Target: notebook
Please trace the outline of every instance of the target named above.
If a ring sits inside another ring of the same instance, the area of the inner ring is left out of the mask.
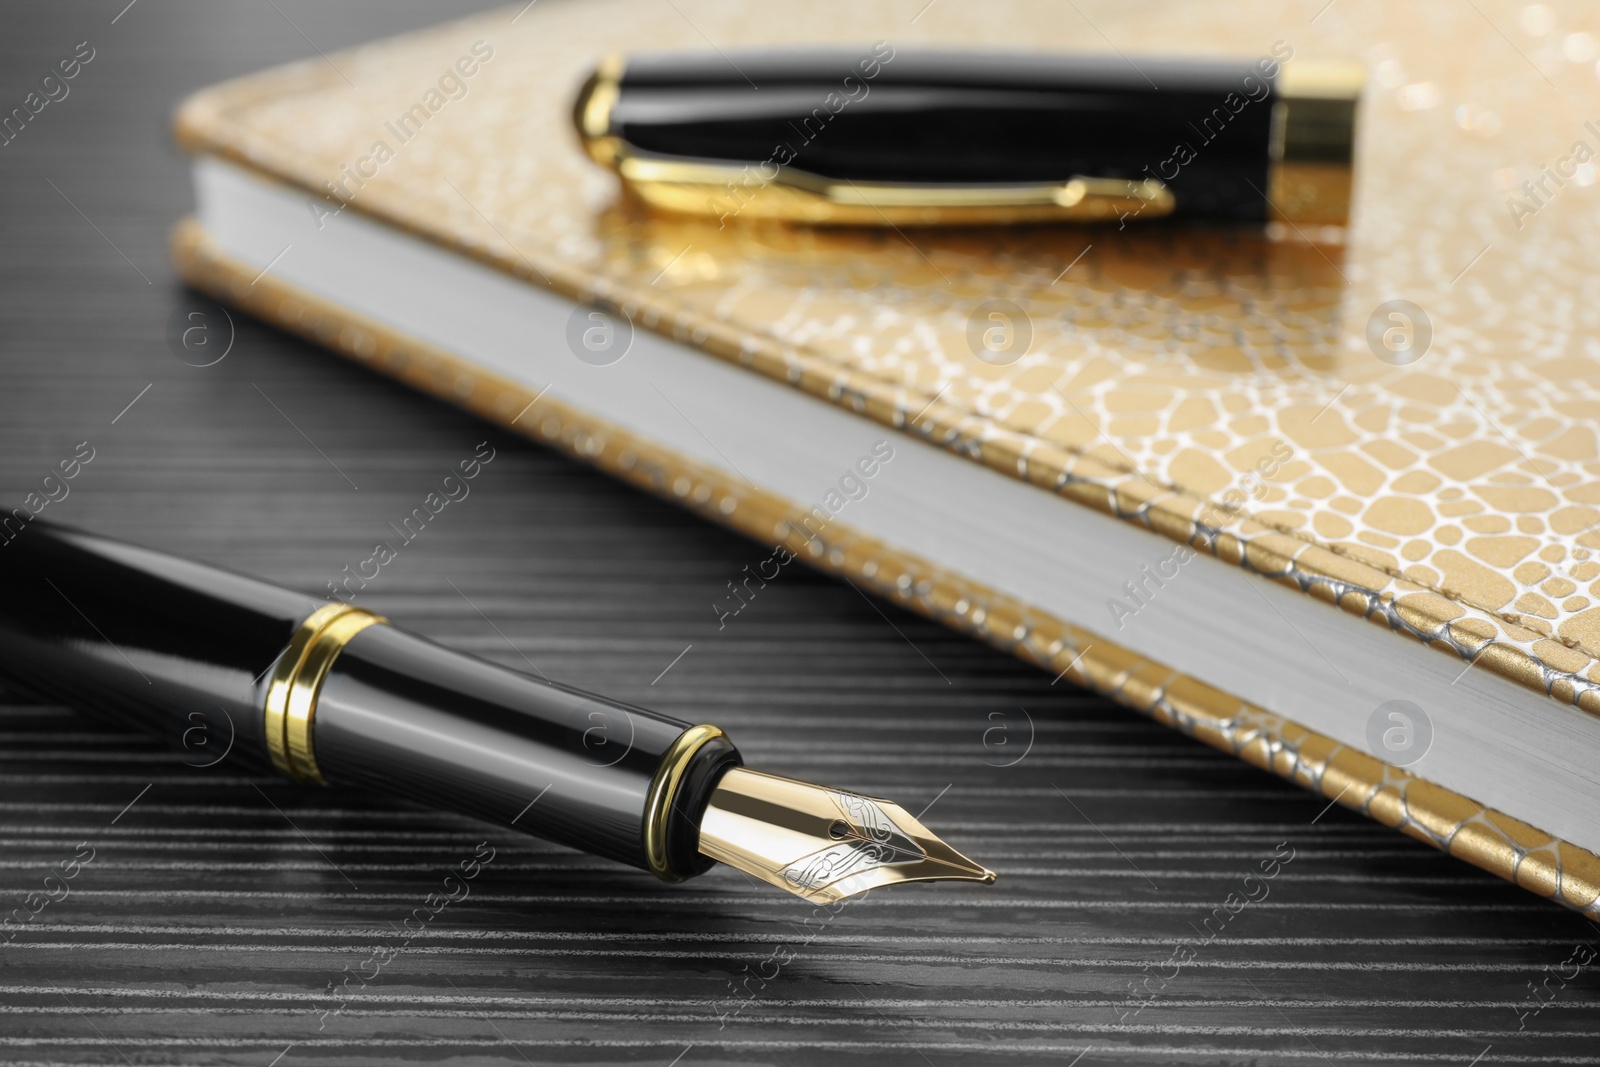
[[[772,24],[733,4],[599,3],[516,7],[214,86],[181,105],[175,130],[192,159],[198,210],[173,235],[180,273],[203,291],[744,533],[772,550],[744,582],[771,580],[792,556],[972,635],[1559,902],[1600,917],[1600,601],[1600,491],[1593,420],[1600,407],[1600,357],[1583,280],[1596,255],[1581,237],[1595,172],[1582,100],[1595,75],[1550,27],[1519,52],[1474,13],[1336,11],[1308,24],[1302,7],[1262,3],[1225,25],[1167,7],[1096,9],[1093,20],[1040,3],[909,12],[889,3],[818,3]],[[1248,57],[1288,46],[1298,59],[1365,60],[1374,75],[1360,118],[1354,212],[1349,228],[1264,230],[1128,225],[944,229],[820,228],[653,213],[585,155],[572,127],[572,98],[610,52],[719,49],[776,43],[1013,48]],[[744,601],[737,586],[706,609],[725,619]],[[1425,46],[1446,31],[1463,44],[1455,60]]]

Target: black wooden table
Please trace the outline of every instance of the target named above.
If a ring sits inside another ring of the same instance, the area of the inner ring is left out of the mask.
[[[15,906],[58,864],[93,854],[61,899],[0,950],[0,1059],[30,1063],[647,1063],[1242,1063],[1318,1062],[1584,1063],[1600,1061],[1594,971],[1561,985],[1562,963],[1600,934],[1579,918],[999,654],[804,569],[791,569],[720,632],[711,603],[764,549],[259,324],[242,319],[228,358],[206,369],[180,363],[164,340],[170,315],[192,300],[166,265],[167,228],[191,207],[186,162],[169,143],[167,116],[183,93],[227,76],[426,24],[455,13],[420,3],[103,3],[10,5],[0,16],[0,109],[8,110],[82,41],[95,57],[0,155],[0,502],[9,510],[82,441],[96,457],[47,516],[317,591],[486,438],[498,454],[471,492],[372,584],[368,605],[450,645],[733,731],[752,764],[892,796],[1002,876],[997,887],[916,887],[870,895],[822,921],[806,906],[723,869],[682,887],[470,821],[364,795],[304,788],[207,762],[194,745],[119,735],[56,706],[0,705],[0,909]],[[398,923],[485,839],[496,852],[471,894],[407,942]],[[1292,851],[1265,900],[1206,926],[1246,870]],[[1200,944],[1176,976],[1162,965],[1183,938]]]

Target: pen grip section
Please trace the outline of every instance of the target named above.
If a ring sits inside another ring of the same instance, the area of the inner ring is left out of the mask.
[[[386,625],[375,625],[359,633],[343,648],[320,687],[312,732],[317,766],[328,783],[358,785],[446,808],[650,870],[645,844],[651,787],[664,760],[690,724],[498,666]],[[697,856],[698,817],[717,775],[710,772],[738,756],[726,742],[695,754],[679,784],[668,831],[674,856],[672,876],[687,878],[710,864]]]

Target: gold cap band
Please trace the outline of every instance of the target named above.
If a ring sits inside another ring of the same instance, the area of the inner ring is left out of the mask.
[[[1318,225],[1342,225],[1348,218],[1352,194],[1356,112],[1365,81],[1365,69],[1350,64],[1285,64],[1277,80],[1270,157],[1268,197],[1272,216],[1277,221]]]
[[[321,685],[339,652],[353,636],[370,626],[387,620],[349,604],[335,603],[320,608],[300,624],[274,670],[264,706],[264,735],[273,765],[283,774],[302,782],[322,785],[323,779],[315,760],[312,736],[317,700]]]

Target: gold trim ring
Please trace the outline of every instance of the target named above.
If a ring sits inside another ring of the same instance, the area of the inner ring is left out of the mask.
[[[673,802],[682,778],[691,760],[704,745],[726,735],[716,726],[698,725],[689,728],[676,739],[661,759],[648,788],[643,826],[643,842],[649,869],[661,880],[675,882],[683,879],[672,871],[667,854],[667,829]]]
[[[323,779],[315,761],[312,734],[317,698],[323,681],[339,652],[350,639],[371,625],[387,620],[349,604],[336,603],[319,608],[299,626],[273,672],[264,707],[264,734],[273,766],[286,775],[304,783],[322,784]]]

